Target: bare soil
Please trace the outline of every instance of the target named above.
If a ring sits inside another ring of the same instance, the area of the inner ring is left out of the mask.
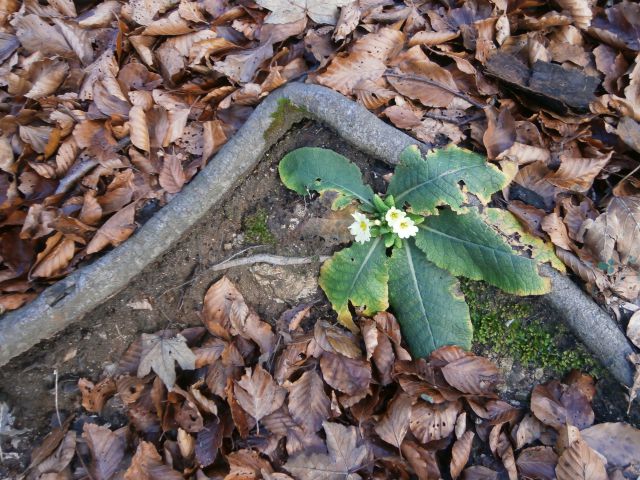
[[[312,319],[332,316],[330,308],[317,286],[319,263],[290,267],[282,267],[258,264],[230,269],[225,272],[211,272],[206,269],[237,254],[271,253],[289,256],[310,256],[331,254],[343,238],[336,229],[326,202],[317,197],[302,197],[281,186],[276,165],[285,153],[303,146],[316,146],[330,148],[350,158],[365,172],[365,180],[373,185],[376,191],[385,191],[383,175],[389,172],[389,167],[370,158],[344,142],[332,131],[311,121],[295,127],[268,152],[253,173],[231,194],[221,207],[205,218],[162,258],[149,267],[123,291],[53,339],[41,343],[3,368],[0,374],[0,400],[8,403],[17,419],[14,428],[27,428],[28,432],[18,437],[1,437],[3,454],[15,452],[18,457],[5,459],[6,472],[19,471],[28,463],[28,454],[35,442],[57,424],[56,405],[56,370],[58,410],[64,415],[75,413],[77,426],[87,414],[81,408],[77,380],[82,377],[97,380],[112,370],[124,350],[143,332],[154,332],[168,327],[177,328],[200,324],[199,314],[206,289],[224,274],[237,284],[247,301],[266,321],[275,321],[284,310],[301,302],[315,302]],[[546,372],[541,376],[534,366],[524,366],[498,360],[505,368],[507,381],[504,396],[523,403],[532,386],[548,377]],[[621,386],[603,379],[596,403],[598,421],[626,420],[626,404]],[[246,238],[247,221],[261,211],[266,212],[266,224],[275,241],[259,247]],[[117,426],[127,423],[115,399],[108,403],[101,420]],[[519,300],[538,304],[535,314],[550,322],[558,321],[537,299]],[[133,309],[132,302],[150,301],[153,310]],[[570,337],[569,344],[577,341]],[[512,374],[518,372],[517,381]]]

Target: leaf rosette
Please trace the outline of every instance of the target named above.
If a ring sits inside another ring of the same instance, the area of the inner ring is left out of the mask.
[[[348,228],[356,243],[335,253],[321,268],[319,283],[338,315],[338,321],[353,331],[359,330],[353,319],[351,305],[368,316],[391,307],[398,319],[413,356],[426,356],[443,345],[458,345],[470,349],[473,334],[467,305],[460,291],[456,275],[475,280],[483,280],[512,294],[525,295],[544,294],[550,289],[550,281],[538,273],[538,260],[521,255],[503,238],[501,229],[491,223],[491,215],[481,214],[477,207],[469,205],[469,194],[474,195],[484,206],[490,201],[491,195],[508,185],[509,177],[480,155],[454,146],[432,151],[423,156],[415,145],[403,150],[385,196],[379,196],[365,183],[358,167],[346,158],[330,150],[319,148],[301,148],[288,153],[279,164],[280,177],[284,185],[300,194],[332,192],[335,196],[332,207],[336,211],[357,202],[359,210],[352,214],[354,223]],[[546,256],[539,259],[554,260]]]

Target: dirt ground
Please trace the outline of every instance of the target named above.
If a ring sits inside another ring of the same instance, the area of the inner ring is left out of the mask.
[[[255,170],[226,200],[162,258],[149,267],[124,290],[52,340],[41,343],[3,368],[0,374],[0,400],[8,404],[16,418],[15,428],[30,429],[19,437],[6,436],[1,439],[5,466],[14,471],[24,467],[34,442],[56,424],[56,370],[58,410],[65,413],[76,413],[79,422],[83,416],[77,382],[82,377],[96,380],[113,369],[122,352],[143,332],[151,332],[170,327],[181,327],[200,324],[199,314],[206,289],[224,274],[236,283],[248,302],[266,321],[275,321],[282,311],[301,302],[314,302],[313,318],[328,317],[331,311],[317,285],[319,264],[285,267],[258,264],[230,269],[225,272],[210,272],[207,268],[238,254],[272,253],[290,256],[329,255],[344,238],[344,218],[332,213],[320,199],[300,196],[285,189],[278,179],[277,162],[289,151],[302,146],[319,146],[333,149],[349,158],[360,166],[376,191],[385,191],[382,175],[389,172],[388,166],[369,158],[345,143],[331,131],[309,121],[296,127],[274,146]],[[522,404],[533,385],[548,378],[550,372],[542,372],[533,365],[519,365],[511,359],[495,359],[505,370],[507,381],[504,395]],[[596,404],[598,421],[628,420],[622,388],[609,380],[602,380]],[[110,401],[103,413],[103,420],[117,426],[127,422],[120,412],[116,401]],[[556,323],[556,318],[537,300],[523,299],[536,304],[535,315]],[[151,304],[153,310],[132,308],[133,303],[146,300]],[[263,217],[266,221],[266,230],[255,222]],[[567,338],[563,344],[576,344],[575,338]]]

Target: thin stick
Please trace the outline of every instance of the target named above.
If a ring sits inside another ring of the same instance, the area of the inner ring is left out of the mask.
[[[58,387],[58,370],[54,368],[55,394],[55,408],[58,422],[60,427],[62,426],[62,423],[59,410]]]
[[[425,83],[441,89],[461,98],[476,107],[482,109],[486,106],[476,101],[467,95],[459,91],[440,83],[425,77],[415,75],[407,74],[399,74],[392,72],[385,72],[385,76],[414,81]]]
[[[281,266],[286,266],[307,264],[323,262],[331,257],[327,256],[301,257],[289,257],[267,254],[258,254],[251,256],[242,258],[235,260],[222,262],[219,264],[209,267],[208,270],[215,271],[225,270],[231,268],[259,263],[264,263]]]

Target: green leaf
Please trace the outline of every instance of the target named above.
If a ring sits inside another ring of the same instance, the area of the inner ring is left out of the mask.
[[[457,280],[447,272],[425,259],[424,254],[416,246],[414,240],[404,240],[402,248],[394,249],[389,265],[389,288],[390,304],[398,319],[402,330],[403,337],[407,342],[413,355],[419,357],[424,357],[441,346],[455,344],[467,349],[471,348],[472,334],[472,325],[470,320],[468,307],[459,289]]]
[[[348,307],[350,301],[355,306],[365,307],[365,314],[369,315],[388,309],[388,290],[387,286],[388,278],[387,257],[383,241],[378,237],[364,244],[355,243],[351,246],[336,253],[321,266],[319,283],[338,315],[338,320],[354,332],[358,331]]]
[[[468,196],[460,189],[459,182],[463,181],[468,191],[474,194],[484,203],[489,202],[491,194],[505,187],[508,182],[508,177],[492,164],[486,162],[483,156],[454,146],[429,152],[424,159],[415,145],[404,150],[400,156],[400,163],[396,168],[387,192],[393,195],[398,206],[407,202],[415,213],[426,214],[436,213],[436,206],[448,204],[456,211],[462,211]]]
[[[535,261],[515,254],[509,245],[504,242],[500,236],[487,225],[475,210],[471,210],[467,213],[458,215],[449,209],[442,209],[439,215],[427,217],[419,227],[415,243],[426,254],[427,258],[441,268],[446,269],[454,275],[462,275],[474,280],[484,280],[512,294],[524,295],[543,294],[550,290],[550,280],[539,275]]]
[[[346,158],[329,149],[310,147],[303,147],[295,150],[284,156],[279,165],[279,171],[282,182],[289,188],[302,195],[307,194],[311,189],[320,192],[332,191],[338,193],[338,197],[334,201],[332,206],[333,210],[345,208],[354,198],[374,209],[373,198],[374,193],[370,186],[363,184],[361,170]]]
[[[520,249],[525,249],[531,252],[531,257],[540,263],[548,262],[557,270],[561,272],[566,272],[566,267],[556,254],[553,245],[525,231],[516,217],[509,211],[497,208],[486,208],[483,212],[483,216],[488,224],[495,228],[511,246]]]

